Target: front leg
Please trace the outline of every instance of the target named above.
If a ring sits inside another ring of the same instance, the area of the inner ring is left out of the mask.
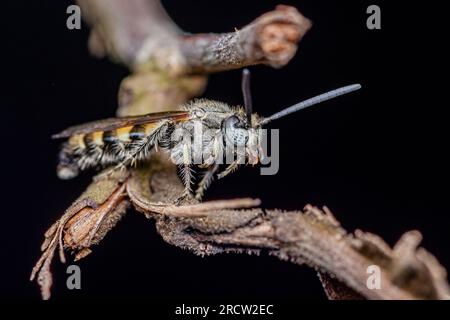
[[[245,164],[245,156],[240,154],[239,154],[236,160],[231,163],[224,171],[219,174],[218,173],[218,178],[221,179],[233,172],[238,168],[240,164]]]
[[[235,171],[238,167],[238,165],[239,165],[237,161],[235,161],[229,165],[226,169],[216,176],[218,176],[218,179],[222,179],[223,178],[229,174]]]

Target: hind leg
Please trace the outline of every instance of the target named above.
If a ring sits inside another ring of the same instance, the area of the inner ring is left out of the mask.
[[[122,150],[125,154],[124,159],[100,176],[109,176],[115,172],[120,171],[126,170],[127,166],[136,166],[139,160],[148,159],[150,151],[154,148],[163,143],[164,138],[163,135],[164,131],[167,127],[167,122],[163,123],[149,135],[141,140],[133,141],[134,145],[131,150]]]

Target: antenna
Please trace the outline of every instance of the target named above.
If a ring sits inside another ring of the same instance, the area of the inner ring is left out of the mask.
[[[250,86],[250,71],[247,69],[243,69],[242,76],[242,91],[244,100],[244,104],[246,113],[246,120],[247,124],[250,128],[251,124],[252,108],[252,100]]]
[[[353,84],[336,89],[319,95],[303,101],[294,105],[274,114],[269,117],[262,120],[260,125],[264,125],[272,121],[283,117],[290,114],[298,111],[312,106],[320,103],[337,97],[360,89],[362,85],[358,84]]]

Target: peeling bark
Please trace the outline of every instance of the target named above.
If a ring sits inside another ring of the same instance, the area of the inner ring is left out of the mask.
[[[58,250],[61,263],[67,262],[63,251],[66,249],[76,253],[75,260],[79,260],[89,254],[91,247],[101,241],[108,231],[114,227],[127,210],[129,203],[124,194],[128,173],[118,173],[106,179],[98,179],[92,182],[85,192],[65,211],[64,215],[49,228],[45,234],[45,239],[41,247],[42,255],[34,267],[30,279],[32,282],[36,277],[41,289],[42,298],[46,300],[50,298],[52,282],[52,275],[50,269],[51,263],[53,259],[55,251]]]

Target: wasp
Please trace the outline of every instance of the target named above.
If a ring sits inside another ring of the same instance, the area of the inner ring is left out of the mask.
[[[69,138],[62,146],[57,167],[57,175],[62,179],[73,179],[80,171],[90,168],[103,168],[114,165],[113,170],[123,168],[150,159],[154,152],[166,152],[178,167],[185,187],[185,195],[192,195],[193,167],[202,168],[204,172],[195,190],[195,198],[200,199],[215,177],[222,178],[235,170],[241,164],[258,164],[264,154],[261,143],[263,127],[272,121],[314,105],[361,88],[359,83],[339,88],[298,103],[268,117],[262,117],[253,112],[250,91],[250,72],[245,68],[242,79],[242,87],[244,106],[230,106],[225,103],[203,99],[195,100],[180,106],[179,110],[131,117],[111,118],[71,127],[51,137],[54,138]]]

